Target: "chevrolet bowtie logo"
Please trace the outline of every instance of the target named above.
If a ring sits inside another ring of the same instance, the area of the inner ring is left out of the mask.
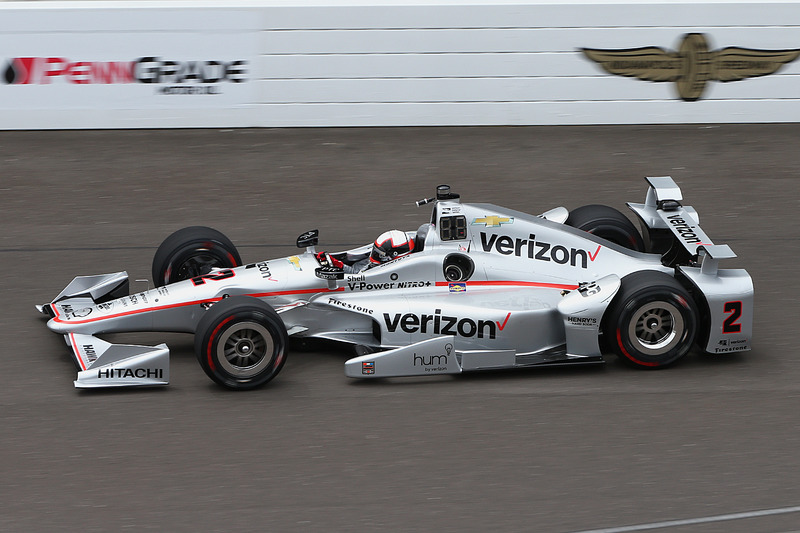
[[[294,269],[298,271],[302,271],[302,268],[300,264],[300,258],[296,256],[292,256],[287,258],[288,261],[293,265]]]
[[[706,37],[702,34],[693,33],[685,35],[677,52],[665,50],[655,46],[613,50],[591,49],[585,48],[581,49],[588,58],[600,64],[603,69],[612,74],[656,82],[675,82],[680,97],[686,101],[695,101],[700,99],[708,81],[729,82],[773,74],[785,64],[793,61],[800,56],[800,49],[784,50],[763,50],[733,47],[710,51]]]
[[[503,224],[509,224],[513,223],[513,217],[500,217],[492,215],[490,216],[486,216],[482,218],[477,218],[473,220],[472,225],[478,225],[482,224],[486,227],[499,227]]]

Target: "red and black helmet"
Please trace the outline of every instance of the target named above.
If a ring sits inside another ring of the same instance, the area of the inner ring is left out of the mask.
[[[414,239],[409,239],[405,232],[397,230],[390,230],[382,234],[375,240],[370,257],[370,262],[374,264],[384,263],[393,260],[411,253],[414,249]]]

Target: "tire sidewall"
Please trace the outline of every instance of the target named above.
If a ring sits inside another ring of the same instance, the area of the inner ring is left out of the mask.
[[[176,274],[180,267],[187,261],[193,257],[199,255],[206,255],[211,256],[216,259],[218,263],[216,266],[220,268],[232,268],[238,266],[235,258],[229,252],[225,250],[224,244],[213,240],[198,240],[193,242],[187,243],[168,257],[164,265],[158,282],[164,285],[178,281],[182,281],[184,278],[176,278]]]
[[[622,360],[629,364],[639,368],[655,369],[667,367],[675,363],[687,354],[693,345],[698,329],[698,314],[694,301],[685,289],[673,278],[665,274],[652,272],[650,277],[645,273],[636,273],[623,280],[623,286],[614,303],[611,313],[606,322],[605,331],[611,334],[608,343]],[[656,305],[661,301],[676,309],[683,326],[676,344],[667,351],[659,354],[651,354],[640,349],[638,341],[632,338],[630,332],[631,324],[640,318],[642,306]]]
[[[259,387],[270,381],[279,373],[286,361],[288,340],[285,328],[276,313],[269,306],[258,301],[250,302],[245,300],[256,300],[250,297],[234,297],[223,300],[212,307],[200,322],[195,338],[195,349],[198,361],[205,372],[214,382],[226,388],[236,390],[247,390]],[[246,377],[236,376],[227,371],[221,361],[218,349],[226,334],[233,326],[253,322],[263,327],[271,336],[272,348],[269,363],[256,374]]]
[[[210,256],[216,260],[215,266],[219,268],[231,268],[241,265],[241,257],[232,242],[222,233],[212,228],[201,226],[193,226],[178,230],[166,238],[159,247],[154,256],[152,267],[153,282],[157,287],[183,280],[176,277],[176,273],[186,261],[197,255],[205,255]]]
[[[593,204],[580,207],[570,212],[565,224],[575,228],[605,239],[625,248],[640,252],[645,250],[644,240],[639,232],[630,220],[617,210],[609,206]]]

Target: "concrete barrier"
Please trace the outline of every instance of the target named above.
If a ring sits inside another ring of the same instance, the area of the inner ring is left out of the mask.
[[[765,122],[800,122],[800,2],[690,1],[659,2],[642,0],[613,3],[506,1],[497,5],[487,1],[407,0],[381,1],[285,0],[218,2],[0,2],[0,129],[462,125],[604,124]]]

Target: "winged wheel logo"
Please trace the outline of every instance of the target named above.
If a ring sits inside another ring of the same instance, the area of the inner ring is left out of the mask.
[[[784,65],[797,59],[800,54],[800,49],[782,50],[763,50],[738,47],[728,47],[717,50],[710,50],[705,34],[691,33],[685,35],[677,52],[653,46],[614,50],[581,48],[584,54],[611,74],[655,82],[675,82],[680,97],[686,101],[695,101],[701,98],[708,81],[731,82],[773,74]]]

